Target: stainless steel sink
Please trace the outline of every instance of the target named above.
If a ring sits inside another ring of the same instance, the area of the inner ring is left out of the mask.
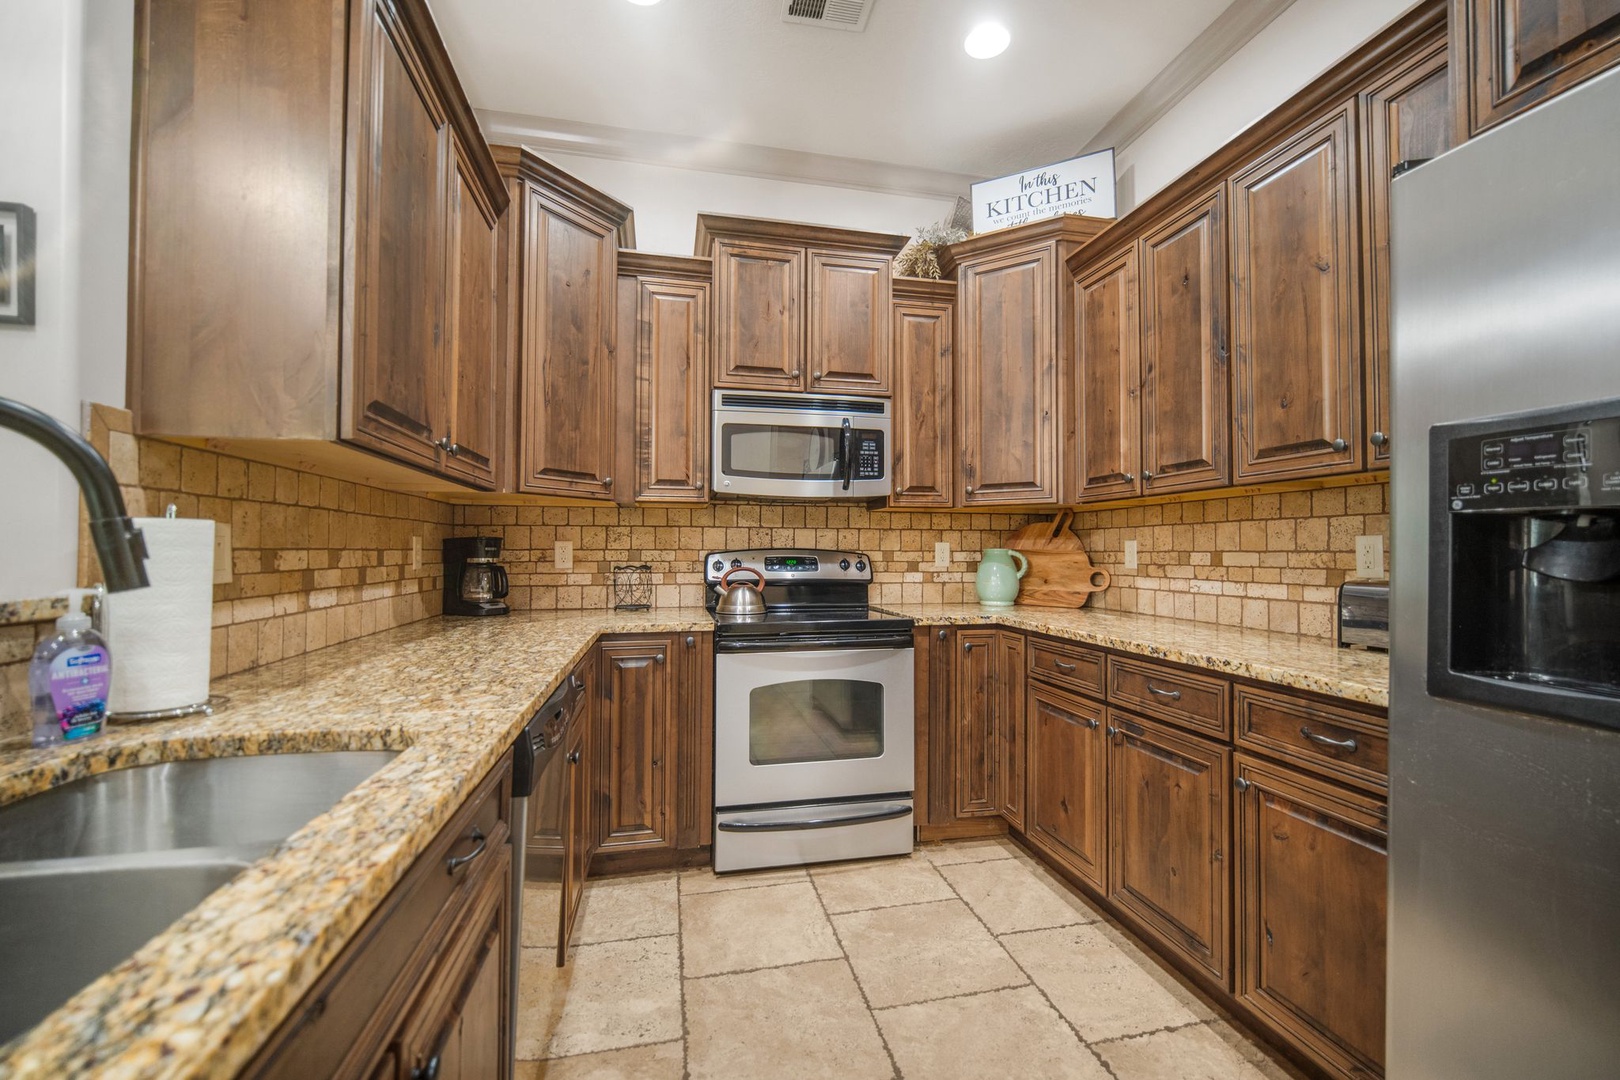
[[[87,778],[0,808],[0,973],[0,1044],[28,1030],[96,978],[121,962],[257,859],[393,759],[398,753],[363,751],[211,759],[142,766]]]

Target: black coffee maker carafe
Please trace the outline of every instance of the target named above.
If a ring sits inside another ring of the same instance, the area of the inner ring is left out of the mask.
[[[509,590],[507,572],[498,562],[502,541],[496,537],[457,537],[446,539],[443,544],[444,580],[443,614],[469,616],[505,615],[511,610],[504,600]]]

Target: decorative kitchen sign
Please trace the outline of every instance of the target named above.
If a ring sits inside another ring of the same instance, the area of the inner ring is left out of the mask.
[[[1114,150],[1110,148],[1053,165],[972,185],[974,233],[979,234],[1064,214],[1110,218],[1115,215],[1115,191]]]

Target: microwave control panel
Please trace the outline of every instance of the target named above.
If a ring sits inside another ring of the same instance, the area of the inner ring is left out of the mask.
[[[880,480],[884,478],[884,432],[880,430],[854,430],[852,441],[853,445],[854,465],[853,480]]]
[[[1448,458],[1448,498],[1452,512],[1545,510],[1564,511],[1620,507],[1620,416],[1607,416],[1561,424],[1472,434],[1450,439]]]

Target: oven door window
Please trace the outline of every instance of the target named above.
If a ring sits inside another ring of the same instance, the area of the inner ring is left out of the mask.
[[[842,432],[840,428],[732,423],[722,423],[721,428],[722,473],[732,476],[788,480],[835,480],[839,478],[839,451]]]
[[[751,690],[749,701],[749,761],[755,766],[837,761],[882,757],[884,750],[884,687],[878,682],[823,678],[777,682]]]

